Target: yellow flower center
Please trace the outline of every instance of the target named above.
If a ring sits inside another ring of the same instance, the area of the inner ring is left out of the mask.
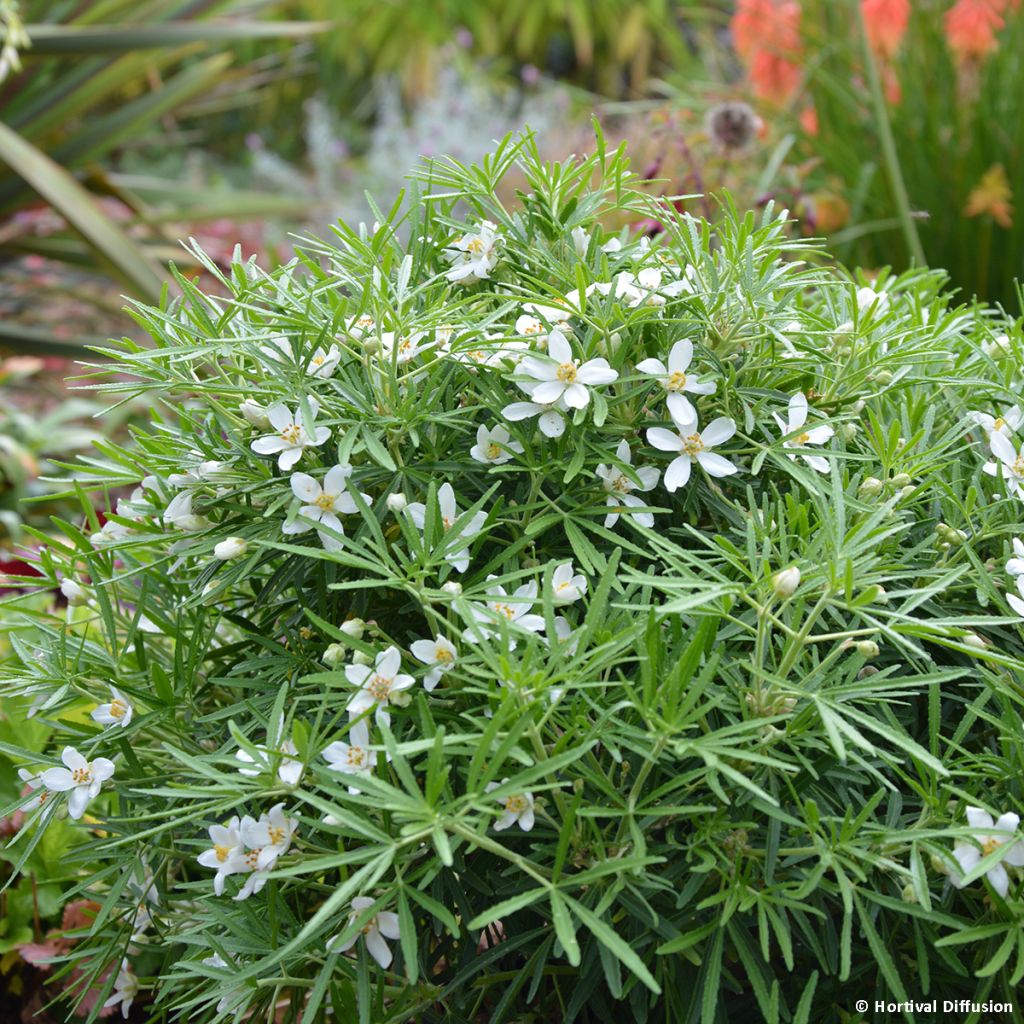
[[[515,616],[515,611],[513,607],[505,603],[495,602],[492,608],[497,612],[503,615],[511,622]]]
[[[287,833],[283,827],[275,826],[268,826],[268,834],[272,845],[280,845],[286,837]]]
[[[262,848],[256,848],[246,853],[244,859],[244,864],[249,871],[255,871],[258,866],[258,858],[262,851]]]
[[[805,432],[798,436],[792,441],[796,445],[804,445],[808,443],[810,439],[809,433]]]
[[[527,809],[527,802],[524,796],[520,795],[514,795],[507,798],[504,802],[505,809],[510,813],[519,815]]]
[[[628,493],[632,488],[632,484],[626,476],[621,474],[611,482],[611,489],[619,493]]]
[[[314,504],[324,512],[330,512],[334,510],[336,497],[323,491],[315,500]]]
[[[523,334],[527,335],[540,334],[543,330],[543,326],[538,322],[532,322],[525,327],[522,332]]]
[[[677,371],[669,375],[666,386],[669,391],[683,391],[687,383],[687,374]]]
[[[380,702],[387,702],[389,698],[392,685],[392,680],[375,674],[369,681],[366,687],[367,691],[374,700]]]
[[[116,719],[121,719],[127,714],[127,707],[125,703],[119,699],[114,699],[110,705],[110,715]]]
[[[699,434],[695,433],[685,438],[683,442],[683,449],[685,453],[693,456],[704,450],[704,444]]]
[[[315,355],[312,360],[312,363],[317,366],[321,366],[326,360],[325,356],[321,355]]]
[[[1018,477],[1024,477],[1024,457],[1018,456],[1012,465],[1011,470],[1014,475]]]
[[[573,585],[572,584],[571,581],[567,581],[559,583],[556,587],[556,592],[561,592]]]
[[[992,836],[985,840],[982,845],[982,852],[983,856],[987,856],[999,848],[1002,842],[999,838]]]
[[[435,661],[445,664],[451,664],[454,660],[454,656],[451,651],[440,646],[435,646]]]
[[[467,243],[467,249],[472,252],[478,254],[484,250],[484,242],[479,238],[474,238]]]
[[[360,769],[365,765],[367,756],[364,748],[356,746],[350,746],[346,758],[346,763],[353,768]]]
[[[214,850],[217,860],[222,863],[226,861],[231,852],[231,847],[215,844]]]
[[[567,362],[560,365],[556,371],[556,375],[558,380],[568,384],[575,382],[577,375],[577,367],[575,363],[571,362]]]
[[[485,362],[488,354],[482,350],[474,350],[467,353],[468,357],[472,360],[479,363]]]
[[[283,440],[289,444],[296,444],[301,436],[302,432],[302,428],[296,424],[291,424],[280,432]]]
[[[1001,417],[999,417],[994,420],[993,425],[993,431],[1001,431],[1006,425],[1006,421]]]
[[[491,442],[487,447],[486,452],[488,459],[495,460],[501,456],[502,450],[500,446],[495,442]]]
[[[76,785],[82,785],[91,782],[92,778],[92,773],[90,768],[87,767],[83,768],[77,768],[72,771],[72,778]]]

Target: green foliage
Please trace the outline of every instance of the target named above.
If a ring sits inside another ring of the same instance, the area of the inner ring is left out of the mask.
[[[39,702],[53,735],[41,758],[14,739],[0,749],[37,769],[54,767],[63,744],[114,762],[114,775],[88,807],[103,824],[76,848],[77,863],[100,865],[81,885],[103,908],[74,955],[85,976],[111,992],[110,968],[130,958],[148,1020],[414,1021],[799,1021],[843,1017],[855,1001],[917,996],[1011,1000],[1024,972],[1022,875],[1011,865],[1021,848],[1010,832],[953,886],[949,874],[989,837],[964,823],[965,807],[1021,811],[1023,636],[1002,592],[1011,537],[1022,528],[1014,468],[986,474],[987,437],[969,411],[1000,413],[1014,399],[1023,343],[1020,325],[987,308],[954,304],[938,271],[883,276],[875,291],[823,262],[770,208],[758,217],[726,207],[719,226],[663,211],[637,189],[623,151],[544,166],[530,140],[507,140],[479,167],[438,160],[417,175],[401,225],[381,210],[373,230],[338,225],[336,241],[306,240],[299,261],[271,272],[237,261],[213,298],[180,274],[181,299],[135,310],[154,345],[112,344],[119,375],[94,382],[107,396],[150,395],[157,401],[152,428],[68,468],[83,499],[81,525],[62,519],[38,566],[52,586],[73,580],[82,592],[72,615],[26,612],[4,693]],[[737,429],[707,458],[672,492],[680,455],[660,443],[675,429],[696,453],[695,424],[669,419],[665,388],[637,364],[665,356],[680,338],[694,343],[693,374],[716,389],[689,393],[703,426],[728,417]],[[228,852],[239,841],[207,830],[278,806],[296,831],[259,877]],[[516,406],[545,374],[588,384],[588,403],[537,420]],[[671,218],[656,242],[602,234],[600,216]],[[432,689],[412,644],[441,635],[458,648]],[[363,775],[333,771],[324,749],[341,739],[372,752]],[[17,840],[23,855],[64,813],[55,793]],[[137,485],[100,526],[85,496]],[[335,465],[352,468],[333,504],[343,529],[319,519]],[[494,188],[516,166],[526,182],[515,210],[495,200]],[[112,700],[111,685],[132,708],[99,728],[82,713]],[[219,897],[201,853],[232,868]],[[796,393],[811,405],[806,425],[786,419]],[[132,880],[152,871],[143,920]],[[499,424],[510,432],[491,449],[476,431]],[[580,366],[543,361],[567,342]],[[272,450],[306,441],[293,468]]]

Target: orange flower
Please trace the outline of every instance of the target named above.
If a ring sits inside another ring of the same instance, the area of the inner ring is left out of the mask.
[[[1012,201],[1013,195],[1003,164],[996,164],[986,171],[979,183],[971,192],[963,213],[970,218],[989,214],[1000,227],[1008,229],[1012,227],[1013,207]]]
[[[780,105],[789,100],[795,93],[799,87],[801,76],[800,66],[791,61],[767,51],[760,51],[755,57],[750,69],[750,77],[756,95],[761,98]]]
[[[1007,5],[1007,0],[958,0],[945,16],[945,27],[948,44],[960,64],[982,59],[998,47],[996,32],[1006,24],[1001,13]]]
[[[861,0],[861,11],[869,43],[876,54],[886,59],[891,59],[897,51],[907,28],[910,14],[910,0]]]
[[[776,103],[782,103],[788,100],[798,88],[801,74],[798,62],[801,49],[800,30],[800,4],[795,0],[737,0],[736,9],[730,24],[735,50],[747,67],[756,95]]]

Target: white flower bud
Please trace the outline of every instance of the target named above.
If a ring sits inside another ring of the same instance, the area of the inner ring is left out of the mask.
[[[863,640],[858,642],[854,645],[857,652],[864,658],[869,659],[877,656],[880,651],[879,645],[874,640]]]
[[[388,495],[386,499],[386,505],[389,510],[397,514],[404,510],[408,504],[406,496],[401,492],[396,492]]]
[[[340,629],[344,634],[355,639],[359,639],[362,637],[366,627],[365,621],[360,618],[353,618],[347,620],[341,624]]]
[[[441,590],[454,597],[460,596],[462,592],[462,585],[457,581],[448,581],[442,585]]]
[[[863,498],[874,497],[881,493],[884,485],[880,479],[873,477],[867,477],[862,482],[858,490],[859,496]]]
[[[239,411],[245,420],[253,426],[261,430],[269,430],[271,426],[266,414],[265,407],[256,402],[252,399],[245,399],[239,407]]]
[[[335,668],[345,660],[347,656],[347,651],[344,645],[339,643],[333,643],[327,647],[322,657],[322,661],[331,668]]]
[[[371,655],[358,651],[353,654],[353,664],[360,665],[372,665],[374,660]]]
[[[986,650],[990,644],[981,636],[974,632],[969,632],[960,638],[962,644],[980,650]]]
[[[61,581],[60,588],[61,592],[67,601],[68,605],[74,607],[86,605],[89,600],[88,593],[81,585],[71,578],[66,578]]]
[[[903,473],[895,475],[892,479],[893,486],[900,488],[906,487],[912,483],[912,478],[909,474]]]
[[[236,537],[230,537],[215,545],[214,550],[214,554],[215,558],[226,561],[244,556],[248,550],[248,543],[244,538]]]
[[[784,599],[793,595],[801,581],[801,571],[797,566],[792,566],[775,574],[772,578],[772,584],[776,596]]]

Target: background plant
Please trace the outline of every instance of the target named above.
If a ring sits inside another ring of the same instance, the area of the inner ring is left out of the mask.
[[[296,1020],[576,1020],[807,1019],[847,1012],[852,1000],[929,995],[1010,1001],[1024,971],[1019,871],[999,890],[982,877],[1018,853],[1010,832],[954,890],[952,845],[987,841],[964,823],[964,805],[1020,811],[1020,618],[1004,602],[1011,537],[1022,529],[1013,467],[986,473],[990,447],[983,412],[1002,416],[1017,394],[1021,325],[988,308],[954,304],[940,274],[921,270],[867,286],[787,235],[784,215],[726,213],[719,227],[666,210],[637,189],[623,151],[546,165],[530,140],[507,140],[478,167],[437,160],[418,173],[401,227],[382,210],[374,230],[339,225],[334,243],[308,239],[297,262],[269,273],[239,259],[211,296],[178,274],[182,298],[135,310],[155,344],[110,347],[125,378],[96,383],[108,395],[148,394],[158,402],[153,424],[129,445],[101,443],[67,494],[138,487],[99,521],[87,503],[38,557],[45,579],[73,595],[73,612],[54,616],[26,607],[4,693],[38,704],[52,734],[44,757],[14,741],[0,747],[29,772],[58,770],[63,745],[113,761],[76,851],[80,888],[103,907],[74,955],[82,980],[163,1020],[230,1020],[247,1013]],[[394,678],[396,698],[363,717],[373,757],[361,775],[331,770],[357,738],[348,710]],[[261,877],[217,852],[233,814],[250,847],[275,845]],[[664,378],[696,407],[714,462],[666,412]],[[38,809],[14,846],[20,867],[66,806],[59,794]],[[657,243],[602,232],[599,217],[664,218]],[[494,197],[515,164],[528,183],[513,210]],[[412,645],[444,635],[457,656],[426,664]],[[665,472],[689,451],[697,462],[687,483],[667,491]],[[558,381],[585,385],[587,405],[557,410]],[[605,526],[622,493],[647,501]],[[229,864],[222,897],[214,894],[215,864]],[[807,424],[793,423],[800,394],[811,408]],[[568,345],[575,364],[543,361]]]

